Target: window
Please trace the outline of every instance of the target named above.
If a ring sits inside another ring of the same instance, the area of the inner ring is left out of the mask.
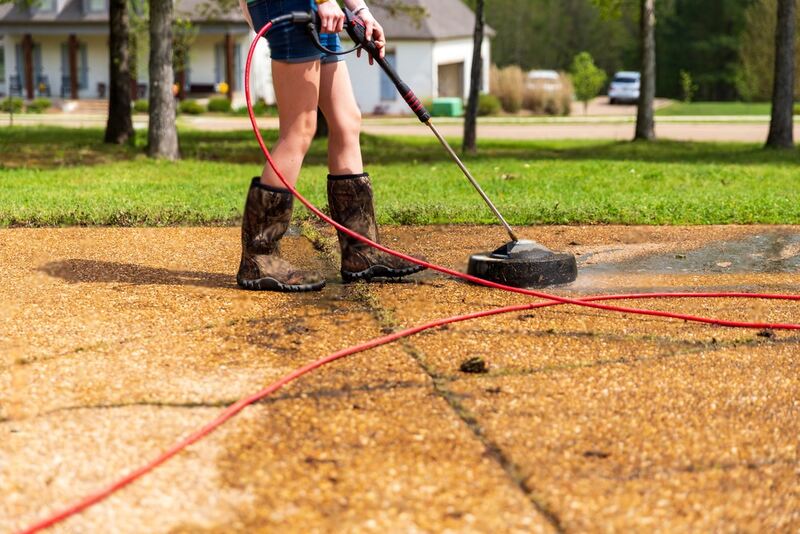
[[[231,91],[238,89],[243,76],[242,49],[240,44],[234,44],[233,51],[233,61],[232,70],[233,80],[226,80],[226,53],[225,42],[215,45],[215,82],[219,83],[224,81],[228,84]]]
[[[5,83],[5,53],[4,46],[0,43],[0,83]]]
[[[84,90],[88,88],[88,49],[86,43],[79,43],[78,47],[77,56],[78,89]],[[67,87],[71,85],[70,76],[69,43],[66,42],[61,44],[61,61],[62,83],[62,93],[64,93]]]
[[[53,12],[57,10],[57,0],[40,0],[36,6],[36,10],[39,12]]]
[[[84,11],[87,13],[103,13],[107,11],[107,0],[84,0]]]
[[[393,83],[385,73],[380,69],[380,93],[382,101],[395,101],[398,97],[398,93]],[[396,52],[390,51],[385,53],[385,59],[391,66],[396,68]]]

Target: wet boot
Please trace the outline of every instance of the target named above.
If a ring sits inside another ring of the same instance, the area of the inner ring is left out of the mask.
[[[262,185],[258,176],[251,183],[246,202],[242,227],[242,255],[236,283],[241,287],[248,290],[291,292],[314,291],[321,290],[325,285],[325,280],[317,273],[299,270],[279,256],[279,242],[287,230],[291,219],[293,204],[293,197],[289,191]]]
[[[378,243],[378,231],[374,212],[371,182],[368,173],[352,175],[329,175],[327,188],[330,213],[333,219],[347,228]],[[344,282],[352,282],[360,280],[369,281],[374,278],[399,278],[424,270],[423,267],[380,251],[342,233],[338,232],[341,254],[341,272]]]

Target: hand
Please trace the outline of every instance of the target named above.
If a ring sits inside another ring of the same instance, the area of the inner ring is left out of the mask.
[[[384,30],[374,17],[369,10],[366,9],[362,11],[357,15],[361,18],[365,26],[365,32],[367,41],[373,41],[379,53],[379,57],[381,58],[385,57],[386,40]],[[371,55],[369,55],[369,63],[373,65],[373,59]],[[361,55],[361,48],[356,52],[359,58]]]
[[[338,5],[336,1],[330,0],[318,5],[318,11],[321,21],[321,26],[320,33],[327,34],[339,34],[343,29],[345,17],[343,11]]]

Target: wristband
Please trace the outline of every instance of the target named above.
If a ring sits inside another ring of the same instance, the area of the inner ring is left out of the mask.
[[[369,11],[369,9],[367,5],[364,5],[353,12],[354,17],[355,16],[357,16],[363,11]]]

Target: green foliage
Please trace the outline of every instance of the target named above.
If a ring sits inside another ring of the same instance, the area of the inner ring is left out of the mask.
[[[698,86],[694,82],[691,73],[681,69],[680,76],[680,81],[682,101],[687,104],[692,102],[694,96],[698,90]]]
[[[52,107],[52,101],[47,98],[37,98],[26,105],[26,111],[30,113],[41,113],[48,109]]]
[[[694,102],[690,103],[676,103],[663,108],[656,111],[656,115],[663,116],[767,116],[771,113],[771,104],[768,102],[748,103],[738,102]]]
[[[231,102],[228,98],[220,97],[217,97],[209,99],[207,108],[209,112],[227,113],[231,111]]]
[[[501,105],[499,99],[494,95],[482,93],[479,97],[477,116],[490,116],[499,114],[501,110]]]
[[[771,99],[774,74],[775,40],[776,19],[777,13],[775,0],[755,0],[745,13],[745,27],[739,43],[739,63],[736,75],[736,86],[739,93],[742,98],[749,101],[766,101]],[[800,74],[796,76],[795,94],[800,97]],[[796,72],[800,73],[800,53],[796,57]],[[800,51],[800,31],[797,35],[797,46]],[[800,10],[798,10],[797,19],[800,28]]]
[[[11,112],[16,113],[20,113],[23,108],[23,99],[14,97],[10,98],[7,97],[0,100],[0,111],[7,113]]]
[[[138,99],[134,102],[133,106],[133,110],[138,113],[147,113],[149,110],[149,99]]]
[[[257,116],[264,116],[277,117],[278,113],[277,106],[273,104],[271,106],[262,100],[258,100],[253,106],[254,112]],[[231,112],[237,115],[241,115],[245,116],[248,115],[247,106],[242,106]]]
[[[525,71],[538,68],[567,71],[575,55],[584,50],[590,52],[599,66],[608,72],[636,69],[639,57],[638,40],[638,13],[636,1],[626,0],[617,17],[608,17],[606,9],[601,9],[591,0],[493,0],[487,3],[486,11],[487,23],[498,33],[492,40],[492,58],[499,66],[518,65]]]
[[[738,98],[737,82],[740,61],[739,52],[746,23],[746,10],[755,0],[672,0],[656,2],[658,23],[657,38],[657,95],[681,98],[680,71],[685,70],[691,72],[698,87],[696,98],[706,101],[733,100]],[[760,56],[759,61],[768,62],[767,58]],[[774,4],[776,0],[766,0]]]
[[[184,113],[190,115],[198,115],[203,113],[207,110],[196,100],[192,99],[185,99],[180,102],[178,108],[180,113]]]
[[[606,82],[607,76],[605,72],[596,66],[592,57],[588,52],[581,52],[574,58],[571,70],[574,89],[576,98],[584,104],[585,110],[588,105],[588,102],[598,95]]]

